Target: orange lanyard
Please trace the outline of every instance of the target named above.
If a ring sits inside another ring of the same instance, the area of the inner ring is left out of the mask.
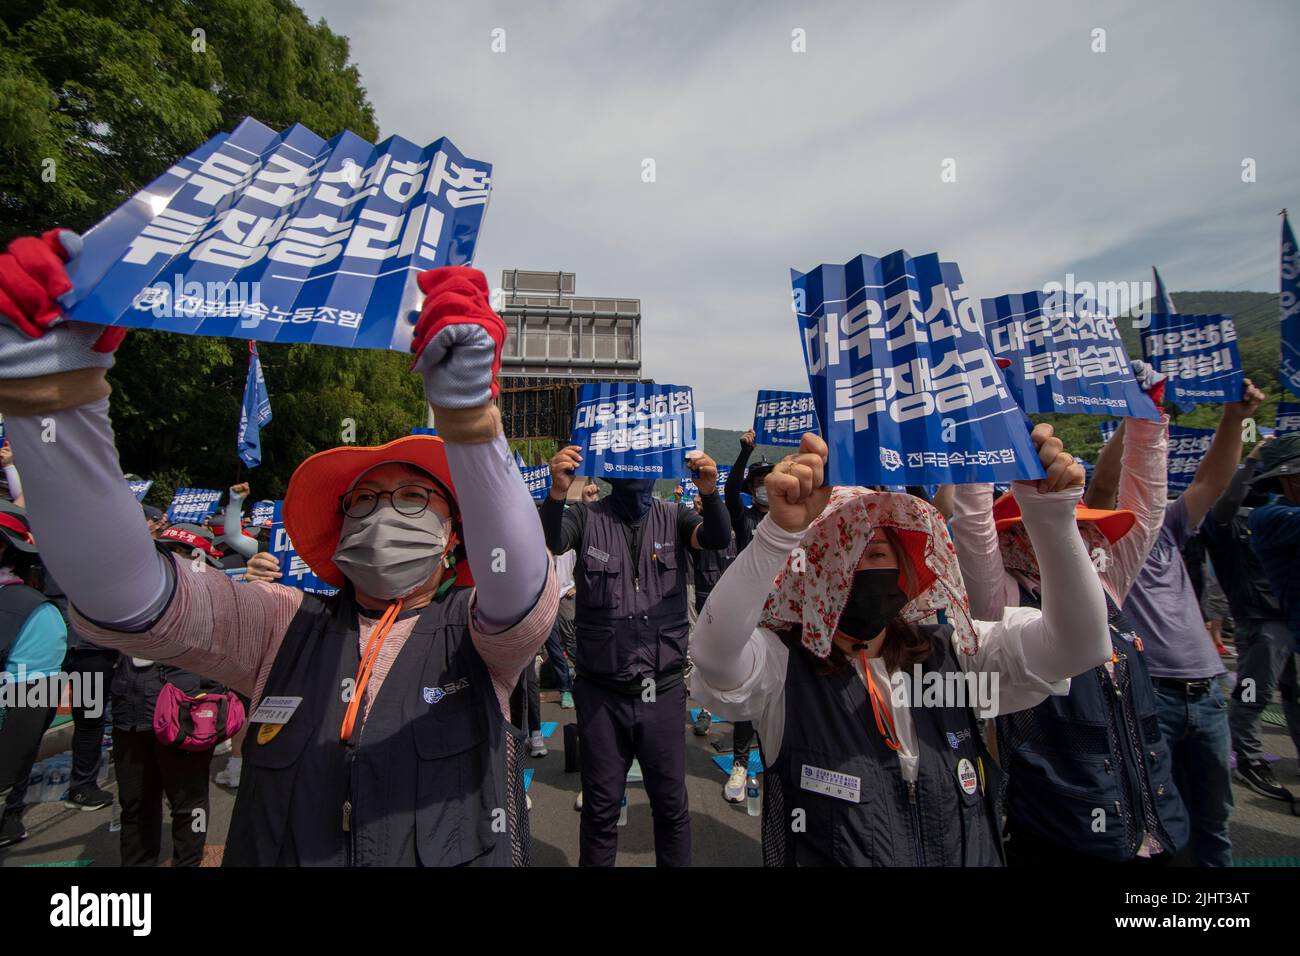
[[[403,602],[400,598],[386,608],[368,642],[356,676],[353,695],[345,713],[340,733],[340,740],[345,743],[351,738],[358,711],[380,650],[401,610]]]
[[[859,651],[859,659],[864,681],[866,685],[877,729],[887,746],[896,752],[901,750],[901,744],[898,737],[894,720],[881,693],[875,684],[869,662],[864,651]]]

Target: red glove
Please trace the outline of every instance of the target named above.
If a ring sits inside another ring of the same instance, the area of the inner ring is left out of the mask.
[[[424,374],[427,399],[435,406],[450,408],[467,408],[485,404],[498,394],[501,353],[507,332],[505,322],[491,309],[487,282],[483,272],[472,268],[456,266],[423,271],[417,280],[426,297],[419,321],[414,331],[411,349],[417,357],[412,368]]]
[[[65,319],[57,299],[73,289],[65,268],[72,255],[80,251],[81,239],[76,233],[56,228],[47,231],[39,237],[22,237],[10,242],[6,252],[0,255],[0,313],[28,338],[39,338]],[[126,333],[125,327],[106,327],[91,347],[94,352],[112,353],[120,344]]]

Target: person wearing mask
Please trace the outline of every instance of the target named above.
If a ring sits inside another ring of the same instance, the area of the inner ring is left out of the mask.
[[[552,628],[558,596],[537,513],[507,446],[493,400],[505,327],[489,306],[487,280],[478,270],[450,266],[418,275],[424,300],[411,347],[440,436],[408,436],[379,447],[344,446],[316,453],[294,471],[284,498],[284,527],[305,564],[341,592],[327,599],[277,584],[243,583],[156,549],[137,521],[112,523],[132,499],[113,446],[104,373],[125,331],[60,321],[56,298],[71,287],[62,264],[80,249],[76,234],[52,231],[43,237],[15,240],[0,271],[0,316],[0,410],[27,475],[33,527],[51,541],[42,556],[70,597],[75,625],[95,642],[211,677],[251,699],[254,713],[223,860],[229,865],[525,865],[530,847],[520,768],[520,734],[507,723],[509,692]],[[55,418],[60,442],[41,442],[41,421]],[[263,698],[301,698],[293,707],[264,711]],[[492,568],[502,549],[510,555],[506,571]],[[20,291],[6,278],[21,273]]]
[[[1128,417],[1122,425],[1131,441],[1107,444],[1096,469],[1104,480],[1120,468],[1114,454],[1122,448],[1125,458],[1118,494],[1119,511],[1079,507],[1074,518],[1090,559],[1086,574],[1101,584],[1107,613],[1093,638],[1106,643],[1109,659],[1072,677],[1068,694],[1048,696],[1035,706],[998,717],[996,724],[999,765],[1006,775],[1005,822],[1007,859],[1012,866],[1127,864],[1141,867],[1167,864],[1188,842],[1187,814],[1172,778],[1170,752],[1160,732],[1156,701],[1145,662],[1141,638],[1120,608],[1162,527],[1165,500],[1166,434],[1164,422]],[[993,500],[991,484],[955,486],[951,530],[973,615],[989,620],[1043,606],[1044,586],[1036,541],[1031,540],[1018,506],[1019,492]]]
[[[1202,866],[1232,866],[1229,824],[1233,803],[1229,764],[1230,748],[1227,703],[1219,680],[1226,670],[1206,627],[1180,552],[1233,477],[1242,453],[1243,422],[1254,415],[1264,395],[1246,378],[1241,401],[1225,404],[1211,444],[1189,487],[1166,507],[1161,530],[1121,607],[1144,643],[1144,660],[1153,679],[1161,733],[1172,752],[1174,781],[1188,811],[1191,829],[1189,845],[1191,863]],[[1104,508],[1092,498],[1094,492],[1100,500],[1114,496],[1113,485],[1103,474],[1100,458],[1088,504]],[[1124,423],[1106,445],[1106,454],[1122,454],[1128,439]]]
[[[0,502],[0,795],[5,801],[0,817],[0,847],[10,846],[28,837],[23,821],[29,776],[39,753],[41,741],[55,714],[60,686],[57,679],[67,648],[67,629],[57,607],[42,593],[28,584],[39,552],[24,508],[7,502]]]
[[[1258,474],[1252,478],[1252,487],[1263,493],[1277,496],[1267,503],[1255,508],[1248,519],[1252,546],[1260,559],[1273,591],[1285,616],[1296,651],[1300,653],[1300,574],[1296,570],[1300,562],[1300,435],[1287,435],[1270,444],[1261,455]]]
[[[1297,703],[1295,647],[1279,602],[1269,585],[1267,571],[1251,546],[1250,516],[1257,507],[1268,505],[1268,495],[1253,481],[1271,437],[1258,442],[1213,506],[1199,533],[1220,578],[1236,628],[1234,639],[1238,654],[1235,684],[1228,707],[1228,719],[1238,779],[1262,795],[1292,803],[1292,792],[1278,782],[1265,756],[1260,735],[1260,718],[1277,691],[1281,691],[1282,703],[1292,741],[1300,755],[1300,707]]]
[[[687,700],[683,674],[689,631],[685,579],[687,549],[726,548],[732,532],[717,489],[717,465],[699,451],[687,456],[703,501],[702,516],[653,496],[654,480],[614,478],[610,495],[583,508],[564,508],[564,499],[582,459],[578,445],[562,448],[551,460],[552,485],[541,511],[548,546],[554,554],[575,550],[576,698],[581,770],[580,865],[613,866],[617,852],[617,824],[632,759],[639,760],[652,808],[656,859],[659,866],[684,866],[690,863],[690,823],[685,780],[685,744],[680,727]]]
[[[745,549],[716,585],[697,626],[692,694],[758,724],[765,768],[761,828],[765,866],[996,866],[1004,863],[997,810],[998,771],[985,747],[975,718],[1032,707],[1051,694],[1067,694],[1071,677],[1101,663],[1109,654],[1104,597],[1073,519],[1084,473],[1043,425],[1033,433],[1047,477],[1013,486],[1042,565],[1042,609],[1014,609],[998,621],[971,620],[957,563],[942,517],[933,507],[908,494],[823,486],[827,444],[812,432],[765,479],[770,511]],[[928,624],[941,611],[946,624]]]

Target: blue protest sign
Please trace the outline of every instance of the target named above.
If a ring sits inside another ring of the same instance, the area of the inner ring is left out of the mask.
[[[138,502],[142,502],[144,498],[153,484],[153,480],[129,480],[128,484],[132,493]]]
[[[1168,490],[1171,495],[1186,490],[1190,485],[1211,443],[1216,430],[1193,428],[1178,426],[1170,426],[1168,445]]]
[[[253,504],[250,513],[249,524],[254,527],[268,527],[273,523],[275,502],[271,500],[261,500]]]
[[[914,258],[901,250],[882,258],[862,255],[842,265],[822,264],[807,274],[791,270],[795,306],[809,380],[823,437],[829,446],[828,483],[841,485],[965,483],[1037,478],[1043,475],[1022,411],[1015,405],[991,354],[973,309],[955,307],[945,278],[958,270],[942,269],[936,254]]]
[[[411,435],[421,435],[436,436],[437,434],[436,428],[432,427],[426,427],[419,426],[411,428]]]
[[[1197,404],[1241,401],[1244,384],[1244,377],[1238,353],[1237,336],[1232,318],[1226,315],[1177,314],[1165,315],[1155,314],[1149,317],[1150,324],[1141,333],[1144,359],[1159,372],[1169,376],[1165,397],[1185,409]]]
[[[541,501],[546,497],[551,485],[551,473],[549,464],[531,467],[527,466],[520,468],[520,473],[529,490],[530,494],[535,501]]]
[[[689,387],[673,385],[646,385],[635,383],[597,383],[582,385],[575,413],[571,443],[580,447],[583,460],[575,474],[608,478],[680,478],[687,474],[686,454],[696,448],[696,425],[692,391]]]
[[[1100,421],[1098,424],[1103,444],[1109,441],[1117,430],[1120,423],[1116,420]]]
[[[1279,402],[1277,405],[1275,427],[1275,431],[1278,437],[1300,431],[1300,403],[1290,402]]]
[[[276,500],[274,504],[271,528],[271,544],[270,551],[279,562],[281,577],[278,582],[304,591],[308,593],[328,596],[337,593],[338,589],[318,578],[298,555],[283,525],[283,501]]]
[[[1114,321],[1095,300],[1059,289],[1052,292],[1034,291],[981,300],[984,330],[994,357],[1010,361],[1003,371],[1007,385],[1018,404],[1028,413],[1078,413],[1133,416],[1159,420],[1159,414],[1150,398],[1142,392],[1133,375],[1127,352]]]
[[[1285,210],[1283,210],[1280,263],[1280,299],[1281,351],[1280,380],[1292,394],[1300,396],[1300,253]]]
[[[755,445],[780,445],[799,446],[803,433],[818,430],[813,397],[811,393],[768,390],[759,390],[757,398],[754,419]]]
[[[699,489],[692,477],[688,476],[682,479],[681,484],[683,489],[682,504],[692,504],[694,500],[699,494]],[[731,466],[718,465],[717,470],[718,474],[716,486],[717,491],[720,495],[725,492],[726,483],[731,470]]]
[[[469,264],[491,186],[491,165],[466,158],[444,137],[423,148],[394,135],[376,146],[348,131],[326,141],[299,123],[278,133],[250,118],[228,134],[220,133],[158,177],[86,234],[84,252],[71,263],[70,318],[99,324],[154,328],[189,334],[408,351],[421,294],[415,281],[418,272],[439,266]]]
[[[178,488],[166,512],[167,521],[172,524],[187,523],[200,524],[209,516],[215,513],[222,494],[220,490],[193,488]]]

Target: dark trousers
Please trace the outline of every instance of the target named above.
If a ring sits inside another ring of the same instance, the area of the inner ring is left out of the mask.
[[[0,714],[0,775],[0,794],[5,795],[4,814],[21,814],[25,808],[25,800],[32,768],[36,761],[44,734],[52,722],[56,712],[56,707],[40,707],[24,706],[4,709]],[[57,692],[57,681],[46,677],[46,699]],[[29,689],[38,681],[32,681],[28,683]]]
[[[556,620],[545,646],[548,659],[555,676],[559,689],[563,692],[571,692],[573,683],[570,665],[573,658],[574,636],[574,599],[570,597],[561,597]]]
[[[1086,854],[1042,840],[1008,821],[1007,827],[1006,858],[1009,867],[1060,869],[1064,867],[1123,867],[1144,868],[1162,867],[1172,863],[1173,853],[1163,852],[1151,857],[1136,856],[1124,863],[1118,863]]]
[[[113,753],[121,807],[121,853],[123,866],[157,866],[161,852],[162,798],[165,793],[171,805],[172,858],[175,866],[198,866],[202,860],[209,814],[209,770],[212,757],[211,751],[190,752],[159,743],[151,730],[131,731],[114,728]]]
[[[540,686],[535,663],[531,659],[513,690],[510,701],[511,722],[517,727],[529,734],[540,733],[541,716],[540,695]]]
[[[733,764],[748,765],[748,755],[755,737],[755,729],[753,723],[748,721],[738,721],[733,723]]]
[[[74,726],[71,750],[73,756],[69,791],[96,785],[101,759],[101,747],[112,675],[118,656],[117,651],[88,645],[67,650],[62,670],[75,682],[78,692],[73,695],[72,715]]]
[[[581,811],[579,864],[583,866],[614,866],[617,850],[617,823],[626,786],[626,776],[634,758],[639,761],[652,811],[657,866],[687,866],[690,862],[690,822],[685,777],[685,748],[683,716],[687,694],[684,683],[656,695],[654,702],[645,702],[640,695],[627,695],[603,688],[579,676],[574,689],[580,747],[583,806]]]
[[[1239,760],[1257,761],[1263,759],[1264,753],[1259,731],[1261,717],[1267,705],[1273,701],[1275,690],[1280,690],[1283,710],[1292,741],[1300,753],[1300,703],[1297,699],[1297,682],[1295,642],[1285,621],[1239,620],[1234,640],[1238,654],[1237,679],[1229,704],[1228,713],[1232,744]]]

